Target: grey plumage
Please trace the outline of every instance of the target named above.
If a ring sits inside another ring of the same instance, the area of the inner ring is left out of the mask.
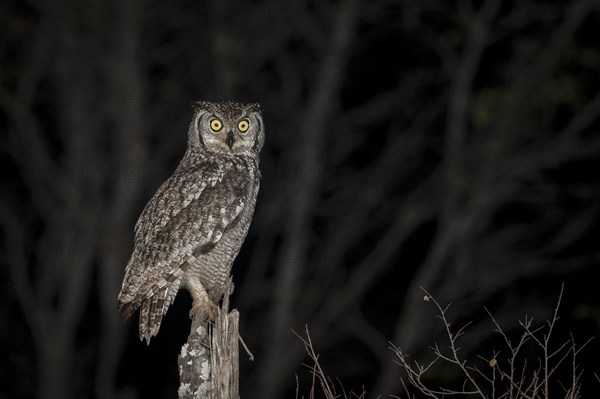
[[[151,337],[157,334],[162,318],[182,285],[191,293],[194,303],[192,311],[200,309],[211,316],[223,292],[234,260],[247,234],[254,209],[259,187],[259,154],[264,141],[264,130],[259,104],[244,104],[232,102],[199,102],[188,131],[188,148],[176,171],[158,190],[143,211],[135,227],[134,248],[126,270],[118,300],[120,313],[126,320],[140,307],[139,335],[149,343]]]

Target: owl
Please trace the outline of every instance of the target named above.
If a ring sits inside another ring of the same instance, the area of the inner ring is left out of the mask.
[[[233,262],[247,234],[255,206],[260,181],[259,156],[265,137],[260,105],[231,102],[198,102],[188,132],[187,150],[172,176],[165,181],[145,207],[135,225],[133,250],[127,266],[118,300],[118,307],[124,319],[128,318],[140,307],[139,336],[149,344],[151,338],[157,334],[163,317],[181,287],[187,288],[194,302],[189,316],[201,310],[211,318],[215,317],[218,302],[224,293]]]

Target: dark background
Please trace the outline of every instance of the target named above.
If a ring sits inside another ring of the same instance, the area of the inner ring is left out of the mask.
[[[311,379],[302,342],[290,330],[302,334],[307,324],[324,372],[348,392],[366,390],[369,398],[400,392],[401,371],[387,342],[399,345],[416,360],[426,359],[434,342],[443,343],[443,329],[431,302],[423,302],[423,286],[442,304],[454,303],[447,314],[456,326],[472,321],[460,353],[473,365],[502,348],[484,306],[507,331],[518,331],[518,321],[530,314],[537,328],[552,313],[564,282],[560,318],[553,332],[554,349],[571,338],[581,345],[600,331],[600,304],[597,273],[600,260],[600,2],[587,0],[558,2],[530,1],[276,1],[8,1],[0,3],[0,110],[1,144],[0,398],[175,398],[178,384],[176,357],[189,332],[190,297],[182,292],[164,320],[159,334],[148,348],[137,339],[137,316],[123,324],[115,303],[133,239],[133,226],[145,203],[176,166],[183,153],[194,100],[232,99],[262,103],[268,140],[261,154],[262,184],[251,230],[233,269],[236,290],[231,301],[241,314],[241,333],[257,360],[241,356],[241,394],[246,398],[296,397],[296,374],[301,396],[310,394]],[[598,397],[598,342],[593,340],[578,356],[583,397]],[[457,373],[439,365],[429,372],[433,386],[456,384]],[[572,373],[570,356],[555,377],[566,385]],[[537,369],[537,351],[529,350],[523,353]],[[553,397],[564,395],[558,384]]]

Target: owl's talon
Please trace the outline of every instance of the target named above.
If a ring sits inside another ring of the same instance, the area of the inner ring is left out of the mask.
[[[202,311],[207,314],[210,320],[215,320],[218,313],[218,306],[211,301],[204,301],[193,305],[190,311],[189,310],[189,315],[190,319],[194,319],[195,315],[200,311]]]

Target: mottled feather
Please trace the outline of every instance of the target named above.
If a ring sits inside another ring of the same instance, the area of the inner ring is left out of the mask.
[[[238,162],[229,162],[225,165],[218,165],[208,160],[191,168],[177,172],[164,183],[143,211],[137,224],[135,239],[136,246],[126,270],[124,289],[119,298],[119,306],[124,318],[128,317],[140,306],[141,300],[154,294],[180,277],[200,255],[214,247],[228,227],[242,211],[244,204],[244,196],[248,191],[248,179],[244,178],[245,171]],[[204,213],[196,214],[197,208],[193,206],[194,201],[201,202]],[[216,189],[215,184],[226,181]]]
[[[127,267],[118,301],[119,309],[125,320],[141,307],[139,319],[139,337],[148,342],[158,331],[163,317],[181,285],[191,293],[195,305],[201,306],[206,301],[217,302],[221,296],[233,262],[247,233],[253,212],[259,187],[260,174],[258,166],[258,156],[264,141],[264,129],[259,105],[230,102],[211,103],[200,102],[188,131],[188,149],[174,174],[164,182],[144,209],[134,228],[134,248]],[[217,118],[221,121],[222,129],[211,130],[210,122]],[[246,131],[238,128],[241,119],[250,128]]]

